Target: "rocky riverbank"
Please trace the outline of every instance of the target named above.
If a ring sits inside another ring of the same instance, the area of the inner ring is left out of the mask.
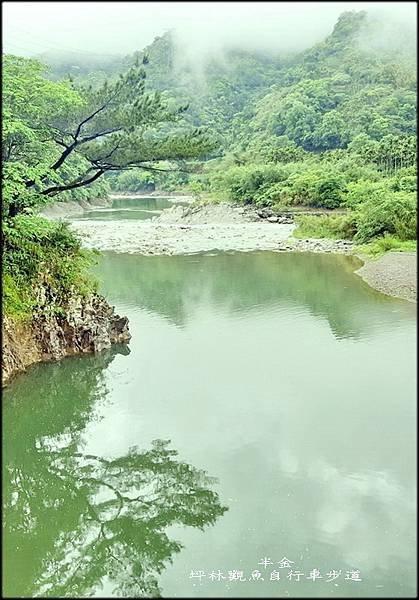
[[[174,206],[163,211],[161,215],[152,219],[161,223],[198,225],[221,224],[244,223],[255,222],[260,223],[266,221],[270,223],[281,224],[294,224],[294,219],[292,213],[287,212],[282,214],[276,214],[268,208],[258,209],[251,205],[242,205],[221,202],[217,203],[198,204],[193,203],[189,206]]]
[[[128,328],[128,319],[115,314],[115,310],[100,295],[92,294],[86,298],[76,295],[59,308],[49,296],[48,289],[40,287],[38,291],[38,303],[31,319],[26,321],[18,321],[5,317],[3,321],[2,334],[2,380],[3,386],[15,374],[23,371],[30,365],[40,361],[57,360],[72,355],[91,352],[98,352],[110,347],[113,343],[127,343],[131,337]]]
[[[112,197],[100,198],[85,200],[59,201],[43,206],[39,213],[42,216],[53,219],[69,218],[81,215],[86,211],[98,208],[110,207],[112,204]]]
[[[74,221],[71,226],[81,237],[85,246],[102,250],[150,255],[171,255],[218,251],[243,251],[266,250],[282,252],[295,251],[302,252],[356,254],[356,247],[349,240],[315,239],[299,239],[291,236],[295,226],[292,213],[273,214],[270,210],[246,206],[220,203],[202,205],[174,206],[148,221]],[[408,300],[416,300],[416,253],[389,253],[377,261],[358,256],[366,264],[356,272],[372,287],[384,293]]]
[[[71,226],[80,236],[85,246],[105,251],[136,253],[148,255],[171,255],[218,251],[251,251],[255,250],[329,252],[348,253],[352,252],[352,244],[344,240],[303,240],[290,237],[295,227],[292,215],[286,213],[281,215],[272,215],[265,212],[262,217],[259,210],[252,207],[231,205],[226,203],[204,205],[174,206],[163,211],[160,215],[148,220],[97,221],[93,220],[73,221]]]
[[[386,294],[414,302],[417,298],[417,252],[389,252],[375,260],[370,259],[366,260],[361,256],[360,258],[365,261],[363,266],[355,272],[362,278],[372,287]]]
[[[248,238],[249,244],[242,244],[241,249],[249,250],[256,249],[267,249],[279,251],[289,251],[350,254],[356,253],[356,247],[353,242],[346,240],[336,240],[324,238],[318,239],[305,239],[293,238],[291,234],[294,227],[294,214],[285,212],[278,214],[267,208],[258,209],[252,206],[244,206],[221,203],[201,206],[182,207],[175,206],[168,210],[163,211],[162,215],[154,219],[158,223],[164,223],[181,226],[185,230],[195,225],[210,225],[215,223],[222,224],[258,223],[262,228],[253,229],[254,234],[253,241]],[[417,253],[410,253],[390,252],[376,261],[357,254],[364,264],[356,273],[360,276],[372,287],[386,294],[411,301],[416,301],[417,293]],[[282,232],[290,232],[287,237],[282,238]],[[248,228],[242,232],[244,236],[252,229]],[[276,237],[281,231],[281,240]],[[240,230],[236,230],[236,236],[240,234]],[[272,228],[271,224],[281,226]],[[260,230],[260,238],[256,238]],[[233,244],[238,245],[237,239]]]

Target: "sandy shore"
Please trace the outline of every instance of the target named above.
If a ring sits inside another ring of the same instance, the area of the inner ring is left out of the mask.
[[[242,207],[223,203],[201,206],[173,206],[150,220],[138,221],[131,220],[109,221],[85,220],[72,222],[71,226],[81,237],[86,247],[123,253],[140,253],[146,255],[173,255],[217,251],[247,251],[264,250],[354,254],[355,250],[354,244],[346,240],[316,239],[298,239],[291,237],[295,226],[288,216],[281,217],[275,222],[261,218],[253,207]],[[399,253],[391,252],[376,260],[368,259],[359,255],[364,264],[356,273],[360,276],[372,287],[386,294],[412,301],[416,301],[416,253]]]
[[[149,220],[132,220],[98,221],[94,220],[72,221],[72,227],[81,237],[85,246],[99,250],[154,255],[173,255],[215,251],[252,251],[256,250],[330,252],[349,253],[353,250],[351,242],[340,240],[305,240],[291,238],[295,225],[290,218],[285,216],[274,222],[259,217],[254,208],[234,206],[225,203],[201,206],[174,206]]]
[[[416,301],[417,297],[417,252],[389,252],[376,260],[368,259],[364,264],[356,273],[360,276],[372,287],[386,294],[412,301]],[[359,257],[363,260],[366,258]]]
[[[183,225],[160,223],[148,221],[122,221],[102,222],[86,220],[72,223],[72,227],[82,238],[83,244],[87,247],[105,251],[112,251],[124,253],[140,253],[146,255],[167,255],[190,254],[213,251],[227,251],[276,250],[282,242],[286,240],[293,230],[293,225],[269,226],[265,223],[194,225]]]

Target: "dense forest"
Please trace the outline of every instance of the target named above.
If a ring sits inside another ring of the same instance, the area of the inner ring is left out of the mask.
[[[395,49],[382,44],[375,48],[362,42],[369,36],[374,40],[374,32],[380,27],[365,12],[341,14],[330,36],[314,47],[297,55],[275,58],[236,51],[229,54],[223,69],[215,62],[207,66],[205,86],[195,83],[194,93],[187,95],[193,84],[193,73],[188,83],[178,84],[172,74],[170,36],[158,40],[147,50],[150,56],[150,84],[175,90],[177,98],[190,101],[190,119],[195,124],[207,124],[217,137],[218,147],[199,175],[189,176],[189,188],[198,196],[207,196],[283,209],[302,206],[323,209],[339,209],[339,216],[316,217],[300,216],[300,235],[317,237],[326,236],[352,238],[360,244],[385,236],[384,247],[403,246],[397,240],[413,240],[416,236],[416,86],[414,38],[405,34]],[[118,176],[120,184],[135,187],[135,177],[132,173]],[[160,66],[151,71],[153,63]]]
[[[342,13],[329,37],[304,52],[275,55],[236,49],[195,66],[179,61],[175,34],[168,32],[134,55],[96,60],[45,54],[35,60],[9,55],[3,56],[4,81],[3,92],[3,228],[5,309],[12,315],[26,315],[35,302],[32,283],[41,273],[64,296],[73,287],[90,290],[91,282],[85,274],[91,257],[64,225],[48,222],[35,213],[43,203],[57,199],[74,199],[106,195],[109,191],[186,190],[198,200],[251,203],[277,211],[304,209],[295,236],[349,238],[360,244],[370,243],[382,249],[413,249],[416,237],[416,83],[415,40],[408,32],[395,32],[391,43],[372,43],[381,25],[364,12]],[[325,213],[321,216],[309,214],[312,209]]]
[[[351,238],[361,244],[378,237],[382,248],[405,247],[399,242],[416,239],[416,73],[414,36],[408,31],[389,30],[390,41],[376,38],[383,25],[363,12],[342,13],[331,34],[324,41],[301,53],[277,56],[240,50],[226,52],[223,60],[213,58],[196,67],[178,63],[174,34],[169,33],[155,40],[151,46],[131,57],[104,63],[96,70],[87,70],[52,59],[54,77],[64,77],[69,70],[77,78],[94,86],[100,85],[108,78],[114,78],[134,60],[147,59],[147,86],[164,94],[177,106],[189,105],[185,118],[192,126],[206,126],[213,135],[215,147],[202,167],[196,166],[199,173],[178,172],[169,174],[139,170],[124,171],[108,181],[115,190],[141,191],[154,188],[173,190],[185,186],[197,197],[217,198],[272,207],[279,210],[299,206],[339,210],[339,216],[319,218],[301,215],[299,234]]]

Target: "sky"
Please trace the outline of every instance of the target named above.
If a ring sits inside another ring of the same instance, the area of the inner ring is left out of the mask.
[[[388,14],[392,20],[408,23],[416,23],[416,2],[9,2],[2,2],[3,22],[3,52],[29,56],[52,50],[87,52],[96,55],[126,54],[142,49],[167,30],[176,30],[179,43],[186,55],[200,56],[233,46],[237,46],[252,50],[300,50],[310,46],[330,33],[339,15],[346,10],[364,10]]]

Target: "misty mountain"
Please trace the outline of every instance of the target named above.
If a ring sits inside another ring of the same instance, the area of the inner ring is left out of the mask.
[[[99,57],[86,55],[44,54],[43,59],[51,66],[53,78],[60,78],[68,74],[80,82],[98,85],[107,77],[111,79],[147,54],[147,87],[162,91],[176,102],[189,104],[187,119],[195,125],[206,125],[220,138],[222,147],[240,144],[240,140],[259,134],[287,136],[293,141],[309,150],[321,150],[345,146],[360,132],[377,139],[387,134],[412,133],[415,129],[415,47],[411,29],[405,27],[405,35],[401,36],[399,23],[388,23],[385,28],[378,17],[362,11],[342,13],[329,36],[309,49],[295,53],[250,51],[237,48],[210,55],[200,62],[191,62],[183,55],[175,31],[155,38],[152,44],[132,55]],[[291,115],[298,124],[285,126],[285,115]],[[348,111],[355,120],[350,132],[347,127]],[[384,31],[389,36],[385,44],[382,38]],[[393,51],[403,45],[403,51]]]

